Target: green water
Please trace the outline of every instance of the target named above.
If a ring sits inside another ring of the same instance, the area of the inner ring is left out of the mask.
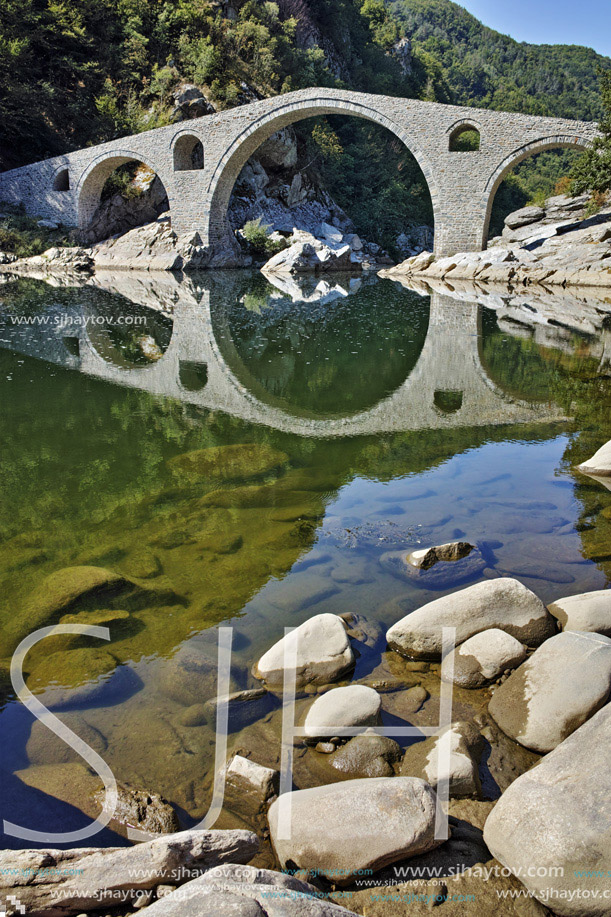
[[[388,673],[401,664],[384,652],[383,630],[400,616],[457,586],[451,570],[441,582],[401,580],[383,562],[388,551],[464,538],[482,546],[487,566],[480,576],[515,575],[545,600],[607,586],[611,580],[611,491],[571,470],[611,436],[611,375],[608,319],[582,333],[559,320],[541,331],[501,320],[497,311],[447,296],[424,297],[386,281],[337,279],[276,286],[244,272],[189,280],[100,275],[85,287],[55,287],[29,279],[0,287],[0,378],[2,413],[0,468],[0,596],[3,753],[2,768],[27,799],[54,796],[74,802],[83,774],[78,758],[45,731],[13,696],[6,673],[14,647],[37,627],[68,621],[108,624],[112,640],[103,646],[90,637],[52,636],[29,652],[25,666],[28,684],[44,702],[62,697],[57,714],[103,756],[119,779],[165,794],[188,820],[203,817],[208,806],[214,747],[213,723],[186,712],[214,696],[217,626],[234,625],[233,688],[255,687],[250,667],[290,627],[321,611],[366,616],[371,635],[359,658],[355,678]],[[232,724],[231,747],[248,747],[262,764],[277,762],[279,711],[270,705],[245,729]],[[99,567],[124,579],[70,600],[71,567]],[[68,818],[66,811],[21,804],[18,815],[8,806],[13,820],[57,832]],[[207,663],[192,675],[187,662],[194,652]],[[302,768],[296,783],[303,786],[313,775]],[[434,722],[434,703],[421,719]],[[434,679],[421,678],[434,695]]]

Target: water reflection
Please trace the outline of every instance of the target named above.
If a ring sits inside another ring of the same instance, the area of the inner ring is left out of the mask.
[[[62,291],[59,300],[40,314],[23,310],[21,318],[46,318],[42,324],[16,324],[17,314],[5,315],[0,330],[3,346],[104,380],[158,394],[297,435],[321,437],[377,434],[383,432],[560,420],[564,415],[560,406],[550,404],[550,393],[533,383],[534,362],[497,359],[508,331],[520,338],[525,328],[484,306],[437,291],[425,298],[388,281],[310,280],[301,285],[293,279],[268,280],[243,274],[181,281],[170,278],[136,280],[128,275],[97,275],[87,287]]]
[[[215,627],[226,620],[235,625],[234,689],[254,687],[249,667],[285,628],[321,611],[358,612],[369,618],[357,675],[390,678],[381,632],[400,615],[454,586],[451,582],[414,587],[389,573],[380,559],[389,550],[463,538],[485,546],[486,576],[516,575],[545,600],[605,586],[611,576],[611,493],[570,470],[611,436],[610,308],[589,297],[497,294],[450,289],[407,291],[390,282],[268,280],[245,273],[184,279],[127,273],[97,275],[82,287],[53,287],[31,279],[2,287],[0,378],[3,395],[3,449],[0,458],[0,682],[15,643],[37,626],[75,616],[111,627],[112,640],[102,651],[87,640],[48,642],[29,658],[28,680],[43,691],[51,670],[70,695],[61,718],[105,756],[119,778],[164,794],[195,819],[206,811],[213,744],[212,722],[206,703],[214,692]],[[5,768],[23,783],[53,795],[88,786],[76,762],[15,704],[4,684]],[[103,568],[124,578],[119,591],[94,593],[67,609],[50,603],[63,577],[72,583],[75,568]],[[256,723],[231,723],[236,745],[248,747],[261,763],[273,765],[279,713],[275,707]],[[129,684],[114,676],[129,668]]]

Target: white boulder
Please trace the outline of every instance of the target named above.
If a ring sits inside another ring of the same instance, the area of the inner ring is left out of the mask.
[[[562,917],[602,917],[609,914],[610,902],[607,896],[611,871],[611,770],[609,766],[609,749],[611,745],[611,706],[607,706],[578,729],[537,765],[514,781],[501,797],[485,823],[484,838],[494,857],[515,874],[534,897]]]
[[[596,632],[611,637],[611,588],[572,596],[556,600],[547,607],[550,613],[558,620],[564,631]]]
[[[273,645],[261,658],[254,668],[254,675],[270,685],[281,685],[285,677],[285,652],[288,658],[294,658],[296,681],[298,688],[308,684],[326,684],[337,680],[354,666],[355,659],[346,630],[345,624],[340,617],[329,613],[325,613],[312,617]]]
[[[528,748],[544,754],[554,749],[607,702],[611,693],[611,639],[600,634],[566,631],[548,640],[495,691],[489,704],[489,712],[501,729],[511,738]]]
[[[513,669],[526,659],[527,649],[519,640],[499,628],[491,628],[473,636],[456,648],[451,655],[453,675],[451,680],[454,684],[468,688],[477,688],[491,683],[509,669]]]
[[[387,641],[391,649],[411,658],[439,659],[442,651],[442,627],[452,627],[456,629],[456,643],[460,644],[482,631],[497,627],[529,646],[536,646],[556,632],[556,623],[537,596],[517,580],[510,578],[500,578],[493,580],[487,580],[431,602],[412,612],[393,625],[387,632]]]
[[[323,694],[314,701],[307,714],[304,727],[308,737],[320,739],[343,735],[341,727],[347,728],[375,726],[380,724],[381,720],[380,716],[382,703],[381,698],[377,691],[364,685],[355,684],[344,687],[335,688]]]
[[[436,795],[430,786],[421,780],[409,777],[383,777],[358,779],[292,792],[289,806],[282,795],[271,805],[268,816],[273,846],[283,868],[290,864],[291,868],[314,870],[338,885],[350,884],[361,870],[376,870],[402,859],[424,853],[441,844],[435,837]]]

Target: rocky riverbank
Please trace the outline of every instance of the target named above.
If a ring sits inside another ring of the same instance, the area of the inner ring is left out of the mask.
[[[542,206],[527,207],[507,216],[502,236],[492,240],[485,252],[458,253],[450,257],[436,258],[432,253],[424,252],[405,261],[393,268],[382,270],[381,276],[397,279],[408,277],[420,280],[471,281],[504,284],[513,287],[538,284],[553,286],[578,286],[611,288],[611,206],[608,202],[597,214],[588,217],[588,199],[585,195],[574,199],[563,196],[551,198]]]
[[[603,917],[611,862],[611,786],[607,760],[611,728],[611,590],[558,598],[546,607],[535,593],[513,578],[494,576],[483,547],[461,541],[416,551],[396,551],[381,558],[399,579],[436,577],[445,568],[476,583],[425,604],[405,616],[397,604],[394,623],[384,635],[377,623],[357,614],[317,614],[269,646],[252,668],[260,687],[236,692],[227,698],[232,716],[238,713],[242,728],[224,767],[225,801],[216,830],[181,830],[171,807],[161,798],[121,786],[117,824],[136,826],[155,836],[136,846],[100,849],[5,851],[0,855],[0,895],[9,912],[42,916],[132,914],[144,909],[152,915],[243,915],[247,917],[338,917],[358,914],[379,917],[426,914],[437,904],[449,915]],[[82,599],[97,593],[120,594],[122,606],[143,584],[92,566],[58,572],[37,598],[40,624],[54,609],[74,612]],[[214,715],[214,701],[201,690],[213,686],[213,665],[207,657],[198,661],[192,653],[178,660],[165,685],[184,705],[184,724],[194,728]],[[286,679],[294,676],[297,690],[294,782],[289,813],[279,792],[279,736],[276,730]],[[611,442],[577,469],[606,485],[611,479]],[[392,735],[393,726],[410,724],[420,733],[420,741],[401,744],[379,732],[382,721]],[[354,679],[356,659],[382,656],[366,678]],[[232,463],[223,473],[238,473],[251,453],[233,446]],[[452,721],[441,724],[442,692],[453,688]],[[456,647],[442,662],[442,628],[454,628]],[[213,449],[180,457],[190,465],[217,460]],[[278,466],[283,455],[258,452],[259,471]],[[449,831],[440,829],[438,800],[448,816]],[[61,700],[46,693],[47,703],[61,709]]]

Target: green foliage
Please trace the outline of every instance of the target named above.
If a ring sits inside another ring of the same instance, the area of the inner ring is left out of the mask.
[[[263,224],[261,218],[248,221],[244,226],[242,232],[244,237],[248,243],[254,254],[271,256],[284,248],[285,244],[270,238],[270,227]]]
[[[469,152],[478,151],[480,147],[480,135],[478,131],[473,129],[465,130],[453,137],[450,146],[450,150],[454,152]]]
[[[571,174],[573,192],[577,194],[589,191],[593,193],[593,202],[592,213],[602,202],[596,198],[611,190],[611,69],[600,70],[600,82],[601,94],[604,112],[600,125],[601,136],[596,138],[593,144],[583,155],[576,164]]]
[[[0,209],[3,216],[0,220],[0,251],[11,253],[23,258],[39,255],[51,247],[62,247],[74,245],[74,237],[70,231],[60,227],[56,230],[51,230],[39,227],[37,219],[27,216],[16,206],[0,202]]]

